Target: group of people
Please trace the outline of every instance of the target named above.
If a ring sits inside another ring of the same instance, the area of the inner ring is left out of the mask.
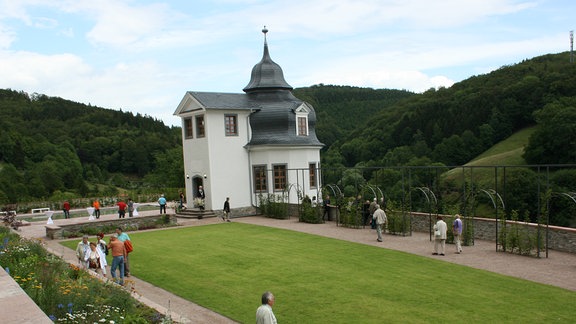
[[[120,285],[124,285],[124,277],[130,277],[130,272],[129,253],[131,252],[132,246],[129,235],[123,231],[122,227],[118,227],[115,232],[110,238],[108,244],[104,240],[104,233],[98,233],[95,242],[89,242],[89,235],[84,235],[82,239],[78,244],[76,250],[76,256],[78,260],[80,268],[93,271],[104,277],[107,275],[106,269],[107,265],[106,257],[110,252],[112,255],[112,263],[110,269],[111,275],[113,280]]]
[[[128,212],[129,217],[134,217],[134,211],[135,209],[133,200],[130,198],[128,198],[126,203],[122,200],[120,200],[117,204],[118,208],[118,212],[119,218],[125,218],[126,212],[127,210]]]
[[[434,234],[434,250],[433,255],[438,255],[445,256],[445,243],[447,238],[447,234],[448,226],[444,221],[442,216],[437,216],[437,221],[433,228]],[[455,253],[459,254],[463,252],[461,244],[463,227],[462,221],[459,214],[456,214],[454,220],[452,224],[452,230],[456,251]]]

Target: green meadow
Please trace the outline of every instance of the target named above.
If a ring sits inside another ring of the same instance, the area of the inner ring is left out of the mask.
[[[242,323],[255,322],[255,310],[259,306],[261,294],[268,289],[276,295],[275,313],[279,323],[512,323],[572,322],[575,316],[576,292],[401,252],[286,230],[238,223],[222,223],[211,225],[135,233],[130,233],[135,250],[131,255],[131,272],[139,278]],[[73,248],[78,241],[67,241],[65,245]]]

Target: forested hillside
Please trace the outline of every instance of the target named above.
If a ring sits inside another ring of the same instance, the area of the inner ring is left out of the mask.
[[[354,166],[360,163],[366,166],[384,166],[414,164],[426,164],[438,162],[448,165],[462,165],[493,145],[521,129],[538,123],[542,126],[532,137],[525,156],[529,163],[576,163],[576,144],[573,140],[576,130],[576,65],[569,63],[569,52],[541,56],[513,65],[503,67],[489,74],[472,77],[449,88],[432,89],[420,95],[413,96],[377,113],[364,125],[360,124],[354,132],[332,145],[324,156],[324,166]]]
[[[56,193],[69,191],[80,196],[105,194],[96,184],[108,184],[112,186],[126,186],[129,179],[140,179],[156,170],[159,162],[158,155],[168,154],[172,150],[181,156],[180,128],[170,128],[148,116],[142,116],[120,111],[89,106],[60,98],[7,90],[0,90],[0,203],[14,202],[30,199],[47,199]],[[164,181],[170,181],[169,175]]]
[[[363,166],[370,167],[441,164],[446,165],[462,165],[493,145],[525,127],[537,125],[524,154],[525,161],[532,164],[576,162],[576,86],[576,65],[569,63],[569,52],[541,56],[499,69],[489,74],[471,77],[448,88],[432,89],[422,94],[415,94],[410,91],[321,85],[295,89],[293,94],[315,106],[317,117],[316,130],[319,138],[326,146],[321,155],[323,168]],[[82,104],[60,98],[9,90],[0,90],[0,203],[12,203],[25,200],[49,199],[64,193],[75,196],[96,196],[116,193],[117,188],[170,187],[174,188],[184,186],[180,127],[167,127],[161,121],[145,116]]]
[[[381,114],[395,104],[404,99],[414,96],[415,94],[411,92],[403,90],[362,88],[346,86],[322,85],[314,85],[314,86],[303,88],[298,88],[293,91],[294,95],[300,99],[312,104],[316,110],[317,120],[317,134],[321,142],[329,147],[335,142],[341,139],[359,128],[364,127],[371,118],[380,113]]]

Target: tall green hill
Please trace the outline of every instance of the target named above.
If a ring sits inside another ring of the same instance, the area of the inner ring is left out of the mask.
[[[432,89],[420,95],[401,90],[360,88],[347,86],[321,85],[295,89],[293,94],[315,106],[317,116],[316,130],[319,138],[326,146],[322,153],[322,167],[387,166],[441,164],[448,166],[465,164],[497,143],[526,128],[533,129],[524,152],[501,152],[500,160],[480,160],[472,163],[521,163],[524,158],[529,163],[576,163],[576,82],[576,65],[569,63],[569,53],[546,55],[503,67],[488,74],[471,77],[448,88]],[[168,126],[150,117],[87,105],[59,98],[8,90],[0,90],[0,202],[15,202],[21,199],[43,199],[61,191],[83,196],[98,193],[103,186],[125,186],[127,177],[135,179],[141,184],[181,187],[182,176],[181,128]],[[165,175],[161,170],[174,170]]]
[[[8,89],[0,91],[0,203],[11,203],[33,199],[48,199],[56,193],[69,192],[77,196],[100,195],[95,184],[107,184],[124,186],[126,176],[140,179],[154,171],[158,166],[158,155],[176,149],[181,157],[180,129],[166,127],[163,123],[148,116],[134,115],[132,113],[95,107],[59,98],[36,94],[29,94]]]
[[[462,165],[490,147],[522,129],[539,123],[534,113],[552,105],[554,109],[571,111],[562,121],[576,122],[576,113],[572,113],[576,100],[570,99],[576,96],[576,65],[569,62],[569,52],[541,56],[515,64],[503,67],[488,74],[476,76],[455,84],[451,88],[432,89],[422,94],[412,96],[380,111],[368,122],[355,130],[346,138],[332,147],[332,155],[341,154],[343,166],[354,166],[361,162],[368,165],[388,165],[413,163],[417,160],[423,163],[439,162],[448,165]],[[529,154],[532,163],[537,163],[539,159],[537,148],[529,148],[536,156]],[[567,125],[559,129],[566,137],[570,137],[569,129],[576,129]],[[548,113],[541,120],[553,120]],[[564,137],[557,132],[552,135],[556,138]],[[566,163],[572,156],[565,159],[554,157]],[[542,140],[538,147],[550,141]],[[561,142],[557,146],[571,143]],[[565,150],[564,154],[574,150]]]

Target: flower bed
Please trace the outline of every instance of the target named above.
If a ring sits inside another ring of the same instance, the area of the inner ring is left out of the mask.
[[[0,227],[0,242],[4,242],[0,256],[0,264],[53,322],[61,323],[159,323],[170,319],[132,298],[129,292],[112,283],[105,283],[93,277],[86,272],[73,265],[67,263],[60,258],[47,253],[40,242],[22,239],[5,227]]]

